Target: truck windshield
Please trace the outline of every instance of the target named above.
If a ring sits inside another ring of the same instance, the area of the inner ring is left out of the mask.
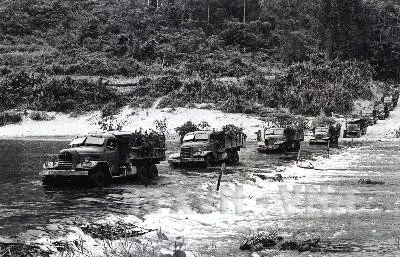
[[[329,131],[329,129],[325,127],[320,127],[316,128],[315,132],[318,133],[325,133]]]
[[[72,140],[69,144],[71,147],[76,147],[82,145],[83,145],[83,144],[86,139],[86,137],[82,137],[80,138],[76,138]]]
[[[348,130],[359,130],[360,129],[360,125],[358,124],[348,124]]]
[[[266,129],[265,134],[268,135],[283,135],[284,133],[284,129],[282,128],[269,128],[271,129]]]
[[[191,141],[208,141],[208,134],[206,133],[197,133],[195,134],[189,134],[185,135],[184,139],[182,140],[186,142]]]
[[[88,136],[87,138],[86,136],[85,145],[88,146],[103,146],[105,139],[100,137],[98,137]]]

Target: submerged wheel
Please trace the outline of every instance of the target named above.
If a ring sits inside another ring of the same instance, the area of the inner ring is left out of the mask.
[[[136,169],[137,169],[137,173],[136,175],[137,179],[141,181],[142,179],[143,181],[143,178],[147,177],[147,171],[145,167],[146,166],[137,166]]]
[[[284,153],[288,152],[287,151],[287,147],[286,144],[282,144],[280,147],[281,151]]]
[[[301,146],[300,142],[299,141],[295,143],[295,150],[298,151],[300,150]]]
[[[94,171],[93,172],[89,177],[90,182],[92,186],[99,188],[103,188],[105,186],[106,182],[105,176],[103,170],[99,169],[98,169]]]
[[[44,176],[42,180],[43,185],[47,186],[51,186],[56,184],[56,180],[55,177],[51,176]]]
[[[212,166],[214,162],[214,158],[210,155],[207,155],[204,159],[204,163],[206,167],[208,167]]]
[[[151,165],[152,171],[152,175],[153,173],[154,177],[158,177],[159,175],[158,169],[156,165],[154,164]]]
[[[237,151],[234,151],[231,155],[231,163],[233,164],[237,164],[239,161],[239,155]]]
[[[155,164],[152,164],[146,167],[146,177],[152,179],[156,177],[158,177],[158,170]]]

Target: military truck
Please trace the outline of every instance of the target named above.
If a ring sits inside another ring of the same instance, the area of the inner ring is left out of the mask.
[[[389,111],[393,111],[394,109],[393,101],[393,97],[391,95],[389,96],[384,97],[384,100],[383,101],[386,108],[387,105],[387,109],[388,107]]]
[[[360,137],[361,135],[365,135],[367,131],[368,123],[367,125],[367,120],[364,118],[353,118],[346,121],[346,127],[343,133],[343,137],[345,138],[349,138]]]
[[[378,120],[384,120],[385,118],[385,108],[383,104],[382,103],[378,103],[375,107],[376,112],[376,116]]]
[[[341,129],[341,125],[338,123],[335,125],[331,125],[321,126],[313,128],[313,135],[310,139],[309,143],[312,144],[316,144],[321,143],[326,144],[329,142],[330,145],[338,144],[338,140],[340,136]]]
[[[102,187],[111,183],[113,178],[117,178],[133,176],[140,178],[153,178],[158,176],[158,170],[156,166],[161,161],[165,160],[165,136],[154,132],[147,133],[137,132],[107,132],[103,133],[91,134],[73,139],[69,144],[70,148],[63,149],[59,152],[57,161],[43,163],[43,169],[40,173],[44,185],[53,185],[62,182],[70,181],[78,179],[85,180],[86,185]]]
[[[286,153],[289,150],[293,150],[297,151],[300,149],[300,145],[301,141],[304,141],[304,130],[292,127],[272,127],[270,128],[265,128],[263,132],[259,130],[257,138],[258,139],[257,146],[257,152],[263,152],[268,153],[273,151]]]
[[[183,139],[183,142],[180,148],[180,152],[170,155],[168,161],[171,166],[193,166],[198,165],[208,167],[219,162],[225,162],[228,164],[235,164],[239,162],[239,156],[238,151],[244,146],[245,134],[239,131],[194,131],[186,134]]]
[[[315,118],[313,120],[311,124],[312,135],[309,142],[310,144],[314,144],[321,143],[326,144],[329,142],[330,146],[338,143],[338,139],[340,136],[341,129],[341,125],[336,119],[332,117],[326,116],[324,112],[321,112],[321,114]]]
[[[362,112],[362,116],[366,119],[369,126],[371,126],[377,123],[378,118],[377,115],[377,110],[374,108],[369,108],[363,111]]]
[[[393,107],[397,107],[398,102],[400,94],[399,89],[397,88],[395,88],[392,97],[393,95],[392,99],[392,103]]]

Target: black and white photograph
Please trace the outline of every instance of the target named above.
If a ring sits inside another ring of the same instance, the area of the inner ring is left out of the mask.
[[[354,257],[400,257],[400,108],[398,104],[400,93],[400,0],[0,0],[0,257]]]

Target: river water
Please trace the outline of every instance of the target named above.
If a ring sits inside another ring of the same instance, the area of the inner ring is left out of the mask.
[[[363,138],[354,142],[342,141],[341,146],[330,150],[329,157],[324,146],[310,146],[303,144],[302,160],[298,166],[294,160],[297,154],[279,155],[266,155],[255,152],[255,142],[248,142],[246,147],[240,151],[241,165],[227,168],[223,176],[220,191],[216,191],[219,167],[204,169],[174,169],[163,163],[159,165],[160,177],[150,185],[134,183],[120,183],[101,190],[72,188],[47,189],[42,186],[38,173],[44,161],[52,158],[61,149],[67,146],[67,142],[59,140],[0,140],[0,238],[36,241],[54,238],[71,238],[78,230],[73,226],[76,220],[94,221],[121,218],[136,219],[142,227],[160,229],[170,239],[162,244],[171,250],[177,242],[183,242],[185,251],[196,256],[209,254],[215,256],[251,256],[251,252],[239,251],[239,244],[245,235],[259,231],[277,230],[282,234],[301,232],[310,235],[318,235],[330,242],[329,253],[312,253],[313,256],[400,256],[400,205],[399,140],[393,139],[391,133],[400,119],[399,111],[394,111],[388,121],[381,121]],[[309,252],[304,253],[271,251],[265,256],[310,256]],[[155,245],[158,241],[154,231],[138,238]],[[168,142],[168,154],[178,149],[177,143]],[[363,184],[358,181],[363,178],[378,182],[378,184]],[[277,173],[282,175],[283,181],[274,181]],[[308,169],[311,164],[314,168]]]

